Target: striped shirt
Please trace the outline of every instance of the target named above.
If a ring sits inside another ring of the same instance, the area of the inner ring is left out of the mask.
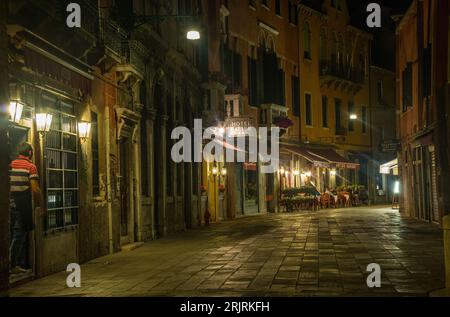
[[[26,191],[30,189],[30,181],[34,179],[38,180],[39,178],[36,166],[25,156],[19,155],[19,157],[13,161],[10,165],[11,192],[22,192]]]

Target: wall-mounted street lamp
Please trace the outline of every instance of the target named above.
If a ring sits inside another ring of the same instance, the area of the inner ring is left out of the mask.
[[[211,171],[211,173],[213,176],[217,176],[218,172],[218,168],[214,166]]]
[[[37,113],[36,116],[36,128],[38,132],[42,135],[43,135],[51,130],[50,129],[52,121],[53,116],[51,114],[45,113]]]
[[[192,29],[188,31],[186,37],[189,40],[195,41],[196,40],[200,40],[201,36],[200,37],[200,32],[197,30]]]
[[[221,170],[221,174],[224,178],[227,174],[227,170],[224,166]]]
[[[285,170],[284,167],[281,167],[279,170],[280,175],[284,175],[285,174]]]
[[[24,104],[19,101],[18,101],[15,100],[10,102],[9,110],[10,116],[10,120],[15,123],[19,123],[21,119],[24,106]]]
[[[83,144],[89,137],[90,135],[91,125],[91,124],[92,123],[83,121],[78,123],[78,131],[80,140]]]
[[[331,170],[330,173],[331,176],[336,176],[336,170]]]
[[[357,114],[350,114],[350,120],[357,120],[358,118]]]

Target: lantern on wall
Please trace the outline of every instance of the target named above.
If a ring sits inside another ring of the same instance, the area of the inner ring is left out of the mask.
[[[10,116],[10,120],[15,123],[19,123],[21,119],[24,106],[24,104],[19,101],[11,101],[10,103],[9,110]]]
[[[37,130],[40,134],[44,134],[50,131],[50,129],[52,121],[53,116],[51,114],[45,113],[37,113],[36,116],[36,128]]]
[[[79,137],[82,142],[85,142],[89,137],[91,128],[91,124],[92,123],[83,121],[78,123],[78,131]]]

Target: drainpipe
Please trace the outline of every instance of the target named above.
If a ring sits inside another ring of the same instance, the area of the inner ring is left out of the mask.
[[[106,175],[107,197],[108,221],[108,227],[109,249],[109,254],[113,254],[114,250],[113,239],[113,224],[112,217],[113,219],[112,208],[112,202],[111,181],[111,177],[110,154],[110,117],[109,108],[107,105],[105,108],[105,114],[106,148]]]

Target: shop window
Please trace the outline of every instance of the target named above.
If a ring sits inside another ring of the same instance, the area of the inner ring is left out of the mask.
[[[97,196],[100,192],[99,185],[99,149],[98,126],[98,116],[95,112],[91,112],[91,124],[92,146],[92,190],[93,196]]]
[[[78,169],[77,162],[78,158],[77,129],[77,122],[74,112],[74,104],[62,101],[45,94],[42,99],[43,105],[53,116],[50,132],[46,134],[45,143],[46,165],[45,171],[47,180],[46,184],[47,210],[46,229],[60,229],[77,224],[78,204]]]

